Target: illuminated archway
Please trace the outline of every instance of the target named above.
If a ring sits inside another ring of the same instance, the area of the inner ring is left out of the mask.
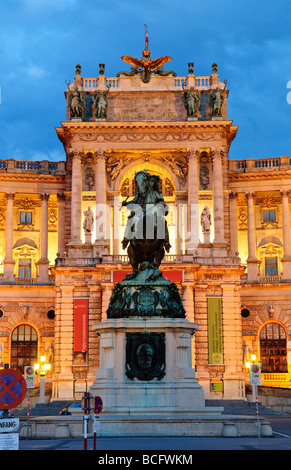
[[[288,372],[287,361],[287,347],[286,332],[284,327],[278,322],[273,321],[269,321],[263,325],[259,333],[260,357],[262,365],[262,372],[269,373],[277,373]]]
[[[38,338],[36,330],[34,327],[27,323],[21,323],[14,328],[11,335],[11,360],[10,364],[12,369],[18,370],[20,373],[24,374],[24,366],[33,366],[37,362],[38,350]]]

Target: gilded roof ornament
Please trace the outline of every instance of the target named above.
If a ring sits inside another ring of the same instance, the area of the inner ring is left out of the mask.
[[[142,52],[142,58],[140,59],[125,55],[120,58],[125,62],[131,64],[131,72],[125,72],[123,71],[118,73],[117,76],[121,74],[130,75],[140,74],[141,78],[144,83],[148,83],[150,80],[151,73],[155,72],[161,75],[166,75],[170,74],[177,75],[171,71],[164,72],[162,68],[163,65],[173,59],[169,56],[165,56],[152,60],[150,57],[151,52],[148,47],[148,34],[146,24],[145,27],[145,48]]]

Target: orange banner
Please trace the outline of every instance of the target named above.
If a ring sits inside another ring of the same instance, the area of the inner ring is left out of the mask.
[[[74,299],[74,351],[84,352],[88,351],[88,299]]]

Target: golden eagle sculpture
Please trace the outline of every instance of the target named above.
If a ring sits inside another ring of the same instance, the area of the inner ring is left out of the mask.
[[[165,56],[152,60],[150,57],[151,52],[148,48],[148,37],[146,25],[145,26],[146,30],[145,47],[142,53],[142,58],[140,59],[125,55],[120,58],[125,62],[131,64],[131,72],[125,72],[123,71],[118,73],[117,76],[122,75],[120,74],[131,75],[140,74],[142,81],[146,83],[150,81],[151,73],[155,72],[161,75],[167,75],[172,74],[176,76],[175,72],[169,71],[164,72],[161,68],[164,64],[168,62],[172,59],[170,56]]]

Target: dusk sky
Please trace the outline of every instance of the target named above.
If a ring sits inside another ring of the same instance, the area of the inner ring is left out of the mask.
[[[81,64],[83,77],[93,77],[98,75],[98,63],[105,63],[105,76],[114,77],[118,71],[130,68],[120,58],[125,54],[140,58],[144,47],[144,24],[148,25],[149,47],[152,59],[169,54],[173,60],[164,68],[176,71],[178,76],[187,76],[188,62],[195,62],[195,75],[211,75],[211,64],[216,61],[221,81],[228,80],[229,95],[228,104],[228,118],[239,127],[238,134],[231,147],[230,158],[265,158],[291,154],[291,98],[288,103],[288,91],[291,97],[291,5],[287,0],[276,2],[266,1],[226,0],[217,1],[173,0],[111,0],[107,2],[96,0],[11,0],[7,2],[2,0],[0,6],[0,79],[1,93],[0,116],[0,158],[59,161],[65,159],[65,154],[55,130],[66,117],[64,91],[68,80],[73,81],[76,64]]]

